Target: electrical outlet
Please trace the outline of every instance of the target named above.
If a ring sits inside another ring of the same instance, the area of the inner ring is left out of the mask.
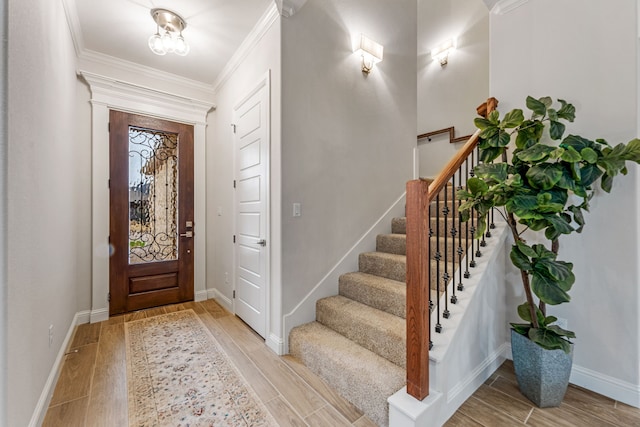
[[[53,329],[54,327],[52,323],[49,327],[49,346],[50,348],[53,342]]]

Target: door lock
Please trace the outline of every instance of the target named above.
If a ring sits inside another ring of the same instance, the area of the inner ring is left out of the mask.
[[[255,243],[257,244],[264,247],[266,246],[266,240],[264,239],[262,239]]]

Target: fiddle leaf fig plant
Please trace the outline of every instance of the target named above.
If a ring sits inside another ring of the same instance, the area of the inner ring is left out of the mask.
[[[559,98],[555,104],[551,97],[534,98],[530,96],[525,101],[530,114],[527,119],[521,109],[515,109],[502,116],[496,109],[485,118],[476,118],[475,123],[480,130],[479,139],[480,164],[473,170],[474,176],[467,181],[466,189],[458,191],[457,197],[461,202],[459,209],[463,221],[467,221],[476,214],[478,223],[475,238],[485,234],[487,213],[494,208],[504,217],[514,239],[510,254],[511,263],[520,270],[526,301],[517,308],[518,315],[526,323],[511,323],[512,328],[518,333],[527,337],[545,349],[561,349],[568,353],[575,334],[554,324],[559,319],[546,315],[546,306],[570,302],[569,292],[576,281],[572,263],[558,259],[559,236],[583,232],[586,212],[598,181],[602,190],[610,193],[615,175],[627,175],[626,161],[640,163],[640,139],[612,146],[603,139],[591,140],[575,135],[564,136],[567,123],[575,120],[575,106]],[[527,229],[545,236],[546,243],[529,244],[522,235]]]

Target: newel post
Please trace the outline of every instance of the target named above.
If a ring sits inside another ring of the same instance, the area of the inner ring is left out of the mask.
[[[407,356],[407,392],[416,399],[422,400],[429,395],[429,337],[430,319],[429,298],[430,294],[429,283],[430,270],[429,254],[429,242],[428,181],[415,180],[407,182],[406,207],[406,285],[407,289],[406,298]]]

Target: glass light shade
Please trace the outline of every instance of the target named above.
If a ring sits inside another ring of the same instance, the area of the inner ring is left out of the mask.
[[[164,48],[165,51],[170,53],[175,51],[175,40],[168,31],[162,36],[162,44]]]
[[[184,39],[182,35],[179,35],[175,41],[175,46],[174,51],[177,55],[184,56],[188,54],[190,50],[190,46],[189,45]]]
[[[148,44],[150,49],[154,54],[159,55],[161,56],[166,54],[168,52],[164,49],[161,36],[157,33],[156,33],[149,38]]]

